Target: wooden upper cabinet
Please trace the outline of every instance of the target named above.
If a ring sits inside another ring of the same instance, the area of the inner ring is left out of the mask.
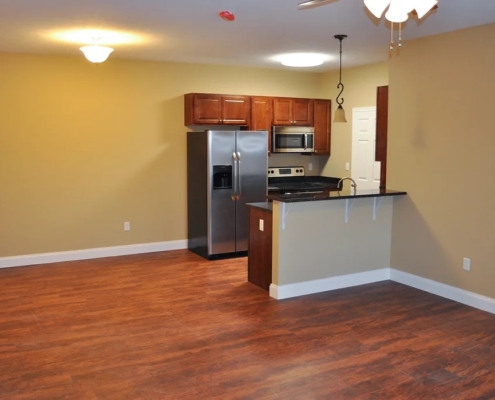
[[[251,121],[249,129],[255,131],[260,130],[264,130],[268,131],[268,152],[270,155],[271,149],[271,136],[272,116],[273,102],[271,97],[255,96],[257,97],[251,97]]]
[[[222,95],[212,94],[189,93],[184,96],[185,108],[185,125],[202,125],[200,124],[215,125],[225,124],[232,125],[241,125],[239,126],[249,125],[250,121],[251,100],[249,96]]]
[[[292,125],[292,99],[286,98],[273,98],[273,125]]]
[[[313,110],[314,106],[314,100],[310,99],[293,99],[293,124],[296,125],[309,126],[313,126],[314,124]]]
[[[313,126],[313,99],[291,98],[273,98],[273,125],[279,125],[286,126],[290,125],[309,126]]]
[[[331,143],[331,101],[326,99],[289,98],[283,97],[254,96],[230,95],[216,94],[190,93],[184,95],[185,109],[185,126],[202,125],[229,125],[246,126],[251,130],[268,130],[268,151],[270,155],[272,145],[272,126],[314,126],[315,137],[314,135],[315,154],[329,155]]]
[[[221,96],[222,108],[222,119],[221,123],[225,124],[240,125],[249,125],[250,121],[250,112],[251,104],[249,96]]]
[[[330,155],[331,141],[331,100],[314,100],[314,150],[315,154],[323,154]]]

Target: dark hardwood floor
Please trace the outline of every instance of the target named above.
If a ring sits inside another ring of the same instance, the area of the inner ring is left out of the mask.
[[[13,399],[331,399],[495,399],[495,316],[391,281],[279,301],[269,298],[267,292],[247,282],[247,258],[208,262],[182,249],[177,251],[0,270],[0,399]]]

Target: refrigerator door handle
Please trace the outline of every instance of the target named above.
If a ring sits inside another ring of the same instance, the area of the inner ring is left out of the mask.
[[[237,152],[238,165],[237,174],[238,185],[237,186],[237,193],[238,191],[237,200],[239,200],[240,199],[242,194],[241,177],[241,153],[239,152]]]
[[[235,201],[237,197],[237,174],[238,176],[237,169],[237,155],[234,151],[232,154],[233,162],[233,178],[232,193],[231,197],[233,201]]]

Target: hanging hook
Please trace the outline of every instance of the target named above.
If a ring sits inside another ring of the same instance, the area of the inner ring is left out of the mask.
[[[339,99],[344,89],[344,85],[341,83],[340,82],[337,86],[337,88],[341,88],[341,89],[338,95],[337,94],[336,102],[338,105],[342,105],[344,103],[344,99]]]

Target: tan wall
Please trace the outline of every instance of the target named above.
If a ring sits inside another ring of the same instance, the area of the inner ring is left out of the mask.
[[[320,75],[313,73],[186,64],[126,61],[113,58],[101,65],[90,64],[82,57],[65,57],[7,54],[0,54],[0,257],[130,244],[186,239],[186,129],[183,123],[183,93],[204,92],[308,97],[318,97],[320,93]],[[123,221],[131,221],[131,231],[123,232]]]
[[[495,135],[492,121],[495,87],[495,23],[405,43],[400,56],[392,58],[390,66],[388,187],[407,190],[408,196],[397,202],[394,207],[391,267],[484,295],[495,298],[495,248],[494,243],[495,221],[495,184],[493,178],[495,167]],[[462,267],[463,257],[471,258],[471,272],[465,272]]]
[[[345,171],[345,162],[351,163],[352,145],[352,109],[356,107],[363,107],[376,106],[376,87],[388,85],[388,63],[381,63],[361,67],[343,70],[342,75],[342,81],[345,86],[342,96],[344,100],[343,106],[346,112],[346,118],[349,123],[332,123],[332,149],[331,156],[325,160],[322,156],[321,166],[323,175],[337,177],[350,176],[351,171]],[[320,93],[321,97],[332,99],[332,118],[337,106],[335,99],[338,94],[337,85],[339,81],[339,71],[334,71],[323,75],[322,80],[322,89]]]
[[[390,261],[392,213],[394,201],[393,197],[384,197],[377,213],[377,218],[373,221],[373,212],[374,198],[360,198],[351,203],[348,223],[345,222],[346,200],[340,200],[287,203],[282,210],[283,203],[274,203],[273,219],[274,245],[272,260],[272,280],[275,285],[284,285],[375,270],[389,267]],[[285,220],[285,229],[281,224]]]

